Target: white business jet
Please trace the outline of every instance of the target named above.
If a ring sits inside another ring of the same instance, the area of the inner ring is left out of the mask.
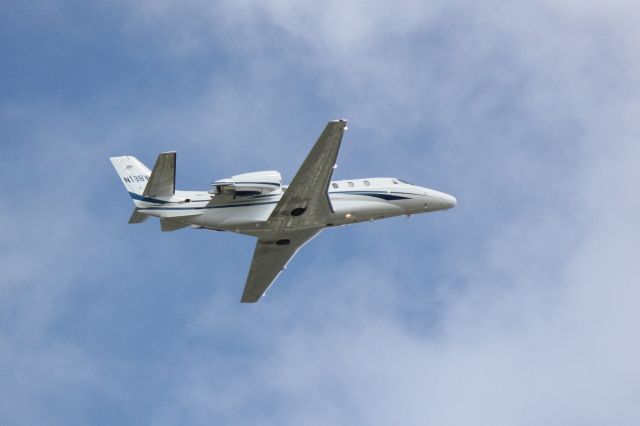
[[[110,157],[111,161],[132,198],[136,207],[128,223],[141,223],[150,216],[159,217],[162,231],[171,231],[187,227],[220,231],[229,231],[257,237],[257,243],[241,302],[257,302],[263,295],[299,249],[326,228],[397,216],[445,210],[456,206],[456,200],[453,196],[427,188],[416,186],[395,178],[374,178],[331,181],[343,133],[347,129],[345,119],[329,122],[290,184],[283,187],[280,173],[276,171],[264,171],[237,175],[214,182],[210,191],[180,191],[175,189],[176,152],[160,153],[152,172],[133,156]]]

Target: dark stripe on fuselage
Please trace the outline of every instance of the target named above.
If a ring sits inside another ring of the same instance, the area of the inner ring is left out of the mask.
[[[133,199],[141,201],[146,202],[157,204],[171,204],[184,203],[184,201],[173,201],[161,200],[153,198],[130,192],[129,193],[130,195]],[[207,202],[211,200],[206,199],[204,200],[190,200],[190,202]]]
[[[330,195],[335,194],[337,195],[340,194],[356,195],[367,196],[378,198],[386,200],[396,200],[411,199],[408,197],[397,195],[393,195],[389,193],[376,192],[362,191],[340,191],[338,192],[333,192],[329,193]],[[411,195],[418,195],[416,194],[408,194]]]
[[[259,195],[262,193],[259,191],[235,191],[234,196],[235,197],[254,197]]]
[[[131,198],[136,200],[153,203],[160,204],[164,204],[169,202],[170,201],[161,200],[145,196],[131,192],[129,192]]]
[[[242,207],[263,205],[274,204],[278,203],[276,200],[271,202],[248,203],[238,204],[231,204],[214,206],[192,207],[143,207],[137,209],[139,210],[195,210],[216,209],[223,208]]]
[[[245,185],[255,184],[262,185],[267,185],[279,187],[281,186],[281,184],[270,182],[246,182],[242,181],[244,182],[234,182],[234,184]]]
[[[367,196],[374,197],[386,200],[403,200],[410,199],[407,197],[394,195],[381,193],[369,193],[365,194],[354,194],[357,195],[362,195]]]
[[[275,204],[279,201],[269,201],[265,202],[250,202],[231,204],[196,207],[143,207],[139,210],[197,210],[240,207],[256,206],[261,205]],[[405,200],[411,198],[387,193],[360,191],[341,191],[339,192],[332,192],[328,195],[337,195],[341,194],[350,195],[356,195],[367,196],[382,199],[389,201],[396,200]],[[165,204],[170,202],[161,200],[156,200],[151,198],[138,195],[139,194],[130,193],[133,198],[143,201]],[[258,198],[267,197],[263,195],[251,198]],[[413,196],[418,194],[409,194]]]

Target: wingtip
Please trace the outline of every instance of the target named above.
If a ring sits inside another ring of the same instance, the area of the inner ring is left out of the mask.
[[[332,120],[328,123],[336,125],[344,131],[348,130],[347,124],[347,120],[345,119],[335,119],[337,120]]]

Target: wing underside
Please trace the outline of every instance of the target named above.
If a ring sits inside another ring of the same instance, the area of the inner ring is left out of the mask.
[[[346,125],[346,120],[330,121],[315,144],[271,214],[267,222],[272,231],[268,236],[260,237],[257,242],[251,266],[241,301],[246,303],[258,301],[300,248],[320,232],[324,227],[333,210],[327,192]]]
[[[324,221],[332,212],[332,207],[327,192],[346,125],[346,120],[338,120],[329,122],[288,187],[269,218],[268,222],[273,229],[292,229],[325,225]]]
[[[242,297],[241,302],[246,303],[250,303],[257,302],[264,294],[280,273],[285,269],[287,264],[302,246],[316,236],[320,231],[320,229],[307,229],[299,231],[281,232],[273,238],[259,238],[256,245],[250,270]]]

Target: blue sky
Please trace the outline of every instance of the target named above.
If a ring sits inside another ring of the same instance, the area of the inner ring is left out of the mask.
[[[635,425],[640,418],[639,268],[640,232],[635,182],[639,182],[640,40],[637,5],[628,1],[534,1],[518,4],[402,0],[397,2],[185,1],[90,2],[43,0],[0,4],[0,148],[4,199],[0,206],[0,418],[3,424],[223,424],[298,425],[352,424]],[[395,176],[456,195],[459,205],[450,211],[326,231],[301,251],[263,301],[251,306],[238,304],[254,245],[250,237],[193,230],[161,233],[156,222],[126,225],[132,206],[107,157],[130,153],[150,165],[160,151],[178,151],[178,186],[183,189],[206,188],[210,182],[239,173],[276,168],[289,181],[327,121],[342,117],[350,119],[335,177]]]

